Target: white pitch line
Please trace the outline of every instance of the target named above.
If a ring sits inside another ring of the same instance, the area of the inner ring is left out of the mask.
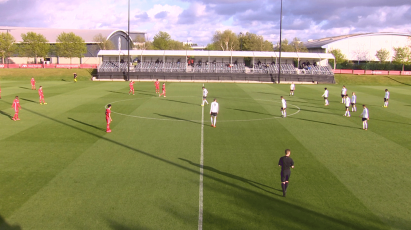
[[[202,107],[202,111],[201,130],[201,145],[200,150],[201,148],[200,165],[200,173],[199,192],[199,211],[198,226],[198,230],[202,230],[203,218],[203,172],[204,152],[204,107]]]

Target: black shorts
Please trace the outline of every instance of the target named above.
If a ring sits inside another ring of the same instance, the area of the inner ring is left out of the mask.
[[[291,174],[291,170],[283,170],[285,171],[281,171],[281,182],[284,182],[289,181],[290,176]]]
[[[349,106],[345,106],[346,108],[347,111],[349,108]]]
[[[367,118],[362,118],[362,121],[367,121]]]
[[[355,103],[351,103],[351,106],[355,106]]]
[[[209,113],[212,115],[210,116],[217,116],[217,113],[213,112]]]
[[[384,102],[388,101],[388,98],[384,98]]]
[[[329,97],[324,97],[325,100],[329,99],[327,98]]]
[[[203,96],[203,100],[207,99],[206,98],[206,96]]]
[[[281,107],[281,110],[285,110],[286,108]]]
[[[344,98],[346,96],[342,94],[341,93],[341,97]]]
[[[290,90],[292,92],[295,90]]]

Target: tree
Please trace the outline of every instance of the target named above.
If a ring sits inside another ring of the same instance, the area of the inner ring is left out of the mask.
[[[348,61],[346,57],[341,51],[340,49],[332,49],[328,50],[328,53],[334,54],[333,55],[335,58],[335,64],[339,64],[346,63]],[[334,60],[331,60],[330,63],[330,65],[335,67],[334,62]]]
[[[378,50],[376,53],[376,55],[375,55],[380,62],[381,63],[383,63],[387,61],[389,57],[390,53],[388,50],[381,48],[383,49]]]
[[[42,57],[44,58],[49,54],[50,50],[50,46],[49,42],[42,34],[38,34],[34,32],[27,32],[27,34],[22,34],[21,36],[23,41],[22,42],[20,46],[20,55],[26,57],[32,57],[34,58],[34,62],[37,63],[37,57]]]
[[[273,45],[270,41],[264,40],[263,36],[247,32],[244,36],[241,32],[239,36],[238,35],[240,46],[240,50],[247,51],[273,51]]]
[[[11,34],[7,33],[0,33],[0,54],[2,58],[2,63],[4,63],[5,58],[10,56],[16,49],[15,40],[13,36]]]
[[[308,50],[304,44],[299,38],[295,37],[291,43],[290,44],[291,47],[294,48],[294,52],[307,53],[308,51]]]
[[[159,50],[169,50],[170,48],[170,46],[171,36],[166,32],[161,31],[155,35],[153,41],[153,43],[154,49]]]
[[[281,51],[284,52],[295,52],[295,48],[293,48],[291,44],[290,45],[288,39],[284,39],[281,43]],[[280,46],[278,43],[274,49],[274,51],[280,51]]]
[[[215,48],[218,48],[218,50],[229,51],[239,50],[239,40],[236,34],[234,33],[230,30],[225,30],[224,32],[218,31],[216,31],[213,37],[213,43]]]
[[[106,39],[108,38],[103,37],[101,33],[99,33],[93,37],[93,42],[96,42],[98,46],[99,50],[114,50],[115,48],[115,47],[112,41],[108,40]]]
[[[402,71],[404,71],[404,65],[407,65],[411,63],[411,51],[409,47],[395,47],[397,48],[393,48],[395,53],[394,58],[393,56],[393,61],[402,65]]]
[[[209,44],[208,43],[205,49],[206,50],[217,50],[214,46],[214,44],[212,43]]]
[[[67,33],[63,32],[57,37],[56,52],[58,56],[70,58],[70,63],[72,62],[72,58],[75,57],[82,58],[87,51],[87,48],[85,43],[83,39],[79,36],[75,35],[73,32]]]

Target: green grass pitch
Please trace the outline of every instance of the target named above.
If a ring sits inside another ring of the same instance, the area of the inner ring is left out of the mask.
[[[411,229],[411,90],[408,84],[389,85],[346,85],[349,93],[356,92],[358,110],[348,118],[343,116],[345,107],[341,104],[340,92],[342,85],[296,85],[295,97],[288,96],[290,85],[217,83],[207,83],[208,102],[217,97],[220,107],[216,129],[210,126],[209,105],[204,106],[203,144],[204,148],[203,213],[203,229],[382,229]],[[128,82],[63,81],[39,79],[36,86],[42,85],[47,105],[39,105],[37,91],[30,90],[29,77],[18,80],[10,78],[1,79],[0,123],[0,229],[198,229],[202,113],[201,100],[201,83],[167,83],[167,98],[156,96],[153,83],[135,83],[135,96],[128,94]],[[286,198],[282,197],[278,161],[286,148],[291,148],[291,156],[295,161]],[[112,133],[105,133],[104,109],[107,103],[112,103]],[[362,104],[367,104],[370,115],[368,132],[363,130],[360,116]],[[21,106],[20,121],[14,122],[11,104],[15,95],[20,97]],[[280,118],[280,95],[288,101],[287,118]],[[382,108],[385,87],[391,91],[390,107]],[[330,106],[324,107],[322,96],[324,86],[330,90]]]

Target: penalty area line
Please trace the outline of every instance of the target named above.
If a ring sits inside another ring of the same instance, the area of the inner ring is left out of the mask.
[[[202,230],[203,218],[203,172],[204,152],[204,107],[202,107],[202,111],[201,130],[201,145],[200,149],[201,153],[200,158],[200,171],[199,190],[199,209],[198,226],[198,230]]]

